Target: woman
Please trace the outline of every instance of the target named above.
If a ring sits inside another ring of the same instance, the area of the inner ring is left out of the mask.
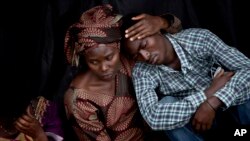
[[[67,91],[64,98],[65,108],[67,116],[77,135],[79,140],[118,141],[134,141],[143,140],[144,136],[143,134],[144,124],[138,109],[136,102],[132,83],[131,82],[131,69],[133,64],[120,53],[120,41],[121,37],[120,32],[121,20],[121,16],[114,13],[110,5],[101,5],[93,8],[83,13],[79,22],[71,26],[66,34],[65,43],[65,50],[67,59],[70,64],[82,68],[71,83],[70,87]],[[138,34],[130,34],[129,38]],[[158,26],[162,26],[159,21]]]
[[[58,114],[58,108],[56,103],[48,100],[41,96],[31,101],[31,102],[27,108],[26,113],[25,113],[14,122],[14,124],[0,120],[0,141],[14,141],[12,140],[19,141],[62,141],[63,139],[63,133],[61,120]]]

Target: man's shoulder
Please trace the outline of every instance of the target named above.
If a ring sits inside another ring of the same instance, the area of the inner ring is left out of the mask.
[[[142,69],[140,68],[145,69],[151,69],[156,68],[156,65],[148,64],[150,63],[140,62],[136,62],[135,66],[133,67],[136,69],[140,69],[138,68]]]
[[[139,73],[137,72],[142,73],[150,73],[155,71],[159,68],[155,65],[154,65],[142,62],[137,62],[134,67],[133,69],[133,73]]]
[[[183,30],[175,34],[176,35],[192,35],[201,34],[205,34],[210,32],[210,30],[203,28],[186,28],[188,29],[183,29]]]

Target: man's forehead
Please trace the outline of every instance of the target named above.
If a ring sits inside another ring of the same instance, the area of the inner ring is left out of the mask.
[[[139,47],[141,42],[143,41],[139,39],[132,41],[128,40],[127,43],[129,46],[129,48],[133,48],[131,47],[135,48]]]
[[[127,47],[128,51],[129,49],[129,53],[133,54],[137,53],[140,46],[140,43],[143,41],[139,40],[135,40],[133,41],[127,40],[127,45],[126,43]]]

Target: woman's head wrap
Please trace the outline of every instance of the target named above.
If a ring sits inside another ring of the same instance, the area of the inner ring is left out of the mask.
[[[82,14],[80,20],[76,23],[69,27],[68,31],[66,32],[64,49],[65,51],[67,62],[74,66],[78,66],[79,60],[79,54],[85,52],[87,49],[98,46],[98,44],[105,44],[116,43],[116,46],[119,47],[119,42],[121,38],[120,30],[121,22],[121,15],[115,14],[111,6],[109,5],[100,5],[102,6],[97,6],[92,8],[88,10]]]

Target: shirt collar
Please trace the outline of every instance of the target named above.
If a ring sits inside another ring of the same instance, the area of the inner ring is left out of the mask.
[[[180,60],[181,66],[181,71],[182,69],[183,73],[186,73],[187,69],[192,70],[193,68],[191,64],[189,62],[186,56],[187,56],[187,52],[185,52],[185,51],[178,43],[174,36],[170,35],[171,34],[166,34],[166,36],[169,40],[172,45],[172,46],[176,52],[176,53]]]

